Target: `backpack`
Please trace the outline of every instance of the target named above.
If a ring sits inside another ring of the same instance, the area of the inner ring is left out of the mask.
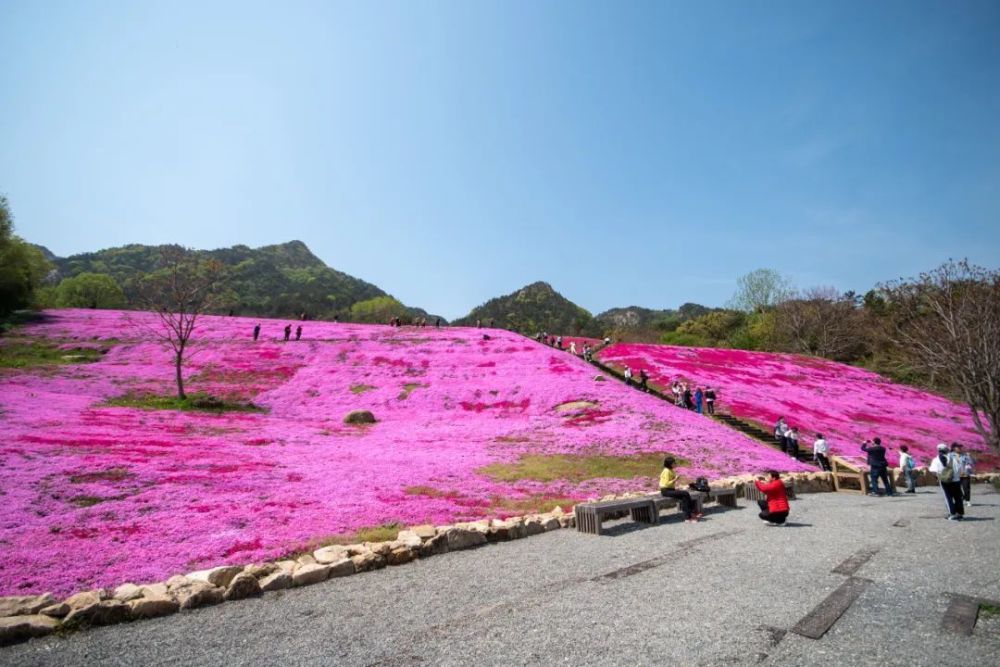
[[[695,482],[689,485],[689,489],[693,490],[706,493],[710,492],[710,487],[707,478],[703,477],[697,477]]]

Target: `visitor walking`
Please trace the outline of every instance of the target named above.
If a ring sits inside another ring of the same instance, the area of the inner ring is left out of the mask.
[[[951,520],[962,520],[964,516],[964,508],[963,497],[960,479],[960,459],[954,452],[950,452],[948,447],[944,442],[937,445],[937,455],[930,464],[929,470],[937,475],[945,498],[949,514],[947,518]]]
[[[691,410],[694,408],[693,398],[691,390],[686,383],[682,385],[683,404],[686,409]]]
[[[682,404],[681,387],[679,382],[675,380],[672,382],[671,387],[672,394],[674,395],[674,402],[676,406],[681,406]]]
[[[295,336],[295,340],[298,341],[301,339],[302,331],[302,327],[300,324],[296,329]]]
[[[694,393],[695,409],[698,414],[703,414],[703,404],[704,394],[702,388],[698,387]]]
[[[706,388],[704,395],[706,406],[707,414],[711,415],[715,415],[715,409],[716,393],[714,389],[710,386]]]
[[[791,457],[797,460],[799,455],[799,442],[797,429],[793,427],[789,427],[786,433],[785,440],[786,438],[786,453]]]
[[[701,513],[695,513],[693,500],[689,492],[685,490],[679,490],[675,488],[678,477],[673,468],[676,460],[672,457],[666,457],[663,464],[664,468],[661,473],[659,482],[660,492],[662,496],[677,499],[687,522],[694,523],[703,516]]]
[[[784,524],[790,511],[784,482],[780,478],[780,474],[772,469],[768,474],[769,480],[760,475],[754,483],[756,488],[765,495],[765,499],[757,500],[761,511],[758,516],[768,525],[775,526]]]
[[[630,367],[626,366],[623,373],[625,381],[626,386],[632,386],[632,379],[633,375]]]
[[[788,431],[788,427],[783,416],[779,418],[774,427],[774,436],[779,445],[782,452],[787,454],[787,445],[786,436]]]
[[[577,355],[576,346],[576,342],[571,340],[570,344],[569,351],[572,355]]]
[[[291,333],[291,326],[289,323],[284,329],[284,341],[289,341]]]
[[[261,329],[260,323],[256,324],[253,330],[253,341],[257,341],[258,340]]]
[[[832,470],[829,458],[829,446],[822,434],[817,433],[813,446],[813,453],[814,459],[824,472]]]
[[[915,494],[916,479],[916,475],[915,471],[916,465],[914,457],[909,454],[909,449],[907,445],[900,446],[899,469],[905,480],[907,485],[907,489],[904,493],[911,493]]]
[[[640,369],[639,376],[640,378],[639,387],[643,392],[648,392],[648,381],[649,377],[644,369]]]
[[[959,470],[960,482],[964,504],[971,507],[971,476],[973,473],[974,462],[970,455],[964,452],[963,445],[957,443],[952,443],[951,450],[958,456],[959,462]]]
[[[874,496],[879,495],[878,480],[882,480],[885,488],[885,496],[891,496],[895,495],[888,473],[888,463],[886,457],[886,449],[882,446],[880,438],[877,437],[870,441],[865,441],[860,448],[867,454],[867,462],[870,468],[870,479],[871,487],[868,495]]]

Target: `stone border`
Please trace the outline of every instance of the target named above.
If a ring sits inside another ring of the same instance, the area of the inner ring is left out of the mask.
[[[241,566],[222,566],[175,576],[164,582],[144,585],[125,583],[113,589],[99,589],[81,592],[59,601],[50,595],[0,597],[0,646],[50,634],[59,630],[73,630],[169,615],[179,611],[257,596],[263,593],[318,583],[326,580],[403,564],[413,560],[575,526],[575,516],[557,507],[551,512],[503,519],[489,519],[443,526],[421,525],[400,531],[395,540],[323,547],[295,559]],[[832,476],[824,472],[785,474],[794,483],[796,493],[833,492]],[[714,487],[740,489],[754,480],[755,475],[740,475],[712,481]],[[648,495],[646,491],[604,496],[601,501]],[[1000,481],[1000,473],[973,476],[976,483]]]

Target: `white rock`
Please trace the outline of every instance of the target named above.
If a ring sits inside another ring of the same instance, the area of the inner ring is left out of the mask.
[[[447,531],[447,539],[448,549],[451,551],[469,548],[485,544],[487,541],[486,535],[482,532],[455,527]]]
[[[129,601],[128,605],[131,611],[132,618],[137,619],[150,618],[168,615],[177,612],[180,606],[177,600],[170,596],[166,595],[152,595]]]
[[[50,593],[46,593],[42,595],[30,596],[18,596],[0,597],[0,617],[24,615],[34,615],[44,608],[53,605],[56,601]]]
[[[303,586],[321,582],[327,579],[330,569],[330,565],[312,564],[302,565],[296,569],[292,576],[292,581],[295,586]]]
[[[284,570],[280,570],[264,577],[260,582],[260,589],[264,592],[287,589],[291,587],[293,583],[292,574]]]
[[[328,578],[333,578],[353,575],[356,571],[354,561],[350,558],[346,557],[338,561],[329,565]]]
[[[396,542],[404,546],[411,548],[418,548],[421,546],[423,539],[414,531],[404,530],[399,532]]]
[[[132,583],[125,583],[114,589],[113,596],[115,599],[126,602],[143,596],[142,588]]]
[[[226,588],[235,576],[242,572],[242,566],[222,566],[214,568],[188,573],[186,578],[197,581],[203,581],[217,587]]]
[[[230,583],[224,595],[224,600],[237,600],[260,595],[262,591],[257,579],[252,574],[241,572]]]
[[[327,564],[338,562],[348,557],[348,552],[345,547],[338,545],[332,545],[316,550],[313,554],[316,563]]]

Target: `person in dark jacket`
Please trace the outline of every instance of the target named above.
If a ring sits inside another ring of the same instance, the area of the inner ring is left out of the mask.
[[[291,325],[289,323],[284,329],[284,341],[289,341],[292,329]]]
[[[302,327],[301,325],[296,328],[295,335],[295,340],[298,341],[301,339],[302,331]]]
[[[867,462],[870,468],[871,489],[868,495],[880,495],[878,487],[878,480],[881,479],[884,485],[886,497],[895,495],[888,473],[888,463],[886,457],[886,450],[881,443],[880,438],[876,437],[871,441],[867,441],[862,444],[861,448],[867,455]]]
[[[758,504],[761,509],[758,517],[769,525],[783,525],[789,513],[789,506],[784,482],[780,478],[780,474],[772,469],[768,474],[769,480],[762,476],[754,482],[757,489],[764,494],[766,499],[759,500]]]
[[[712,415],[716,414],[714,409],[716,398],[716,394],[715,390],[711,387],[707,387],[704,394],[706,405],[707,414]]]
[[[253,340],[256,341],[258,340],[261,329],[261,328],[260,324],[256,324],[253,330]]]

